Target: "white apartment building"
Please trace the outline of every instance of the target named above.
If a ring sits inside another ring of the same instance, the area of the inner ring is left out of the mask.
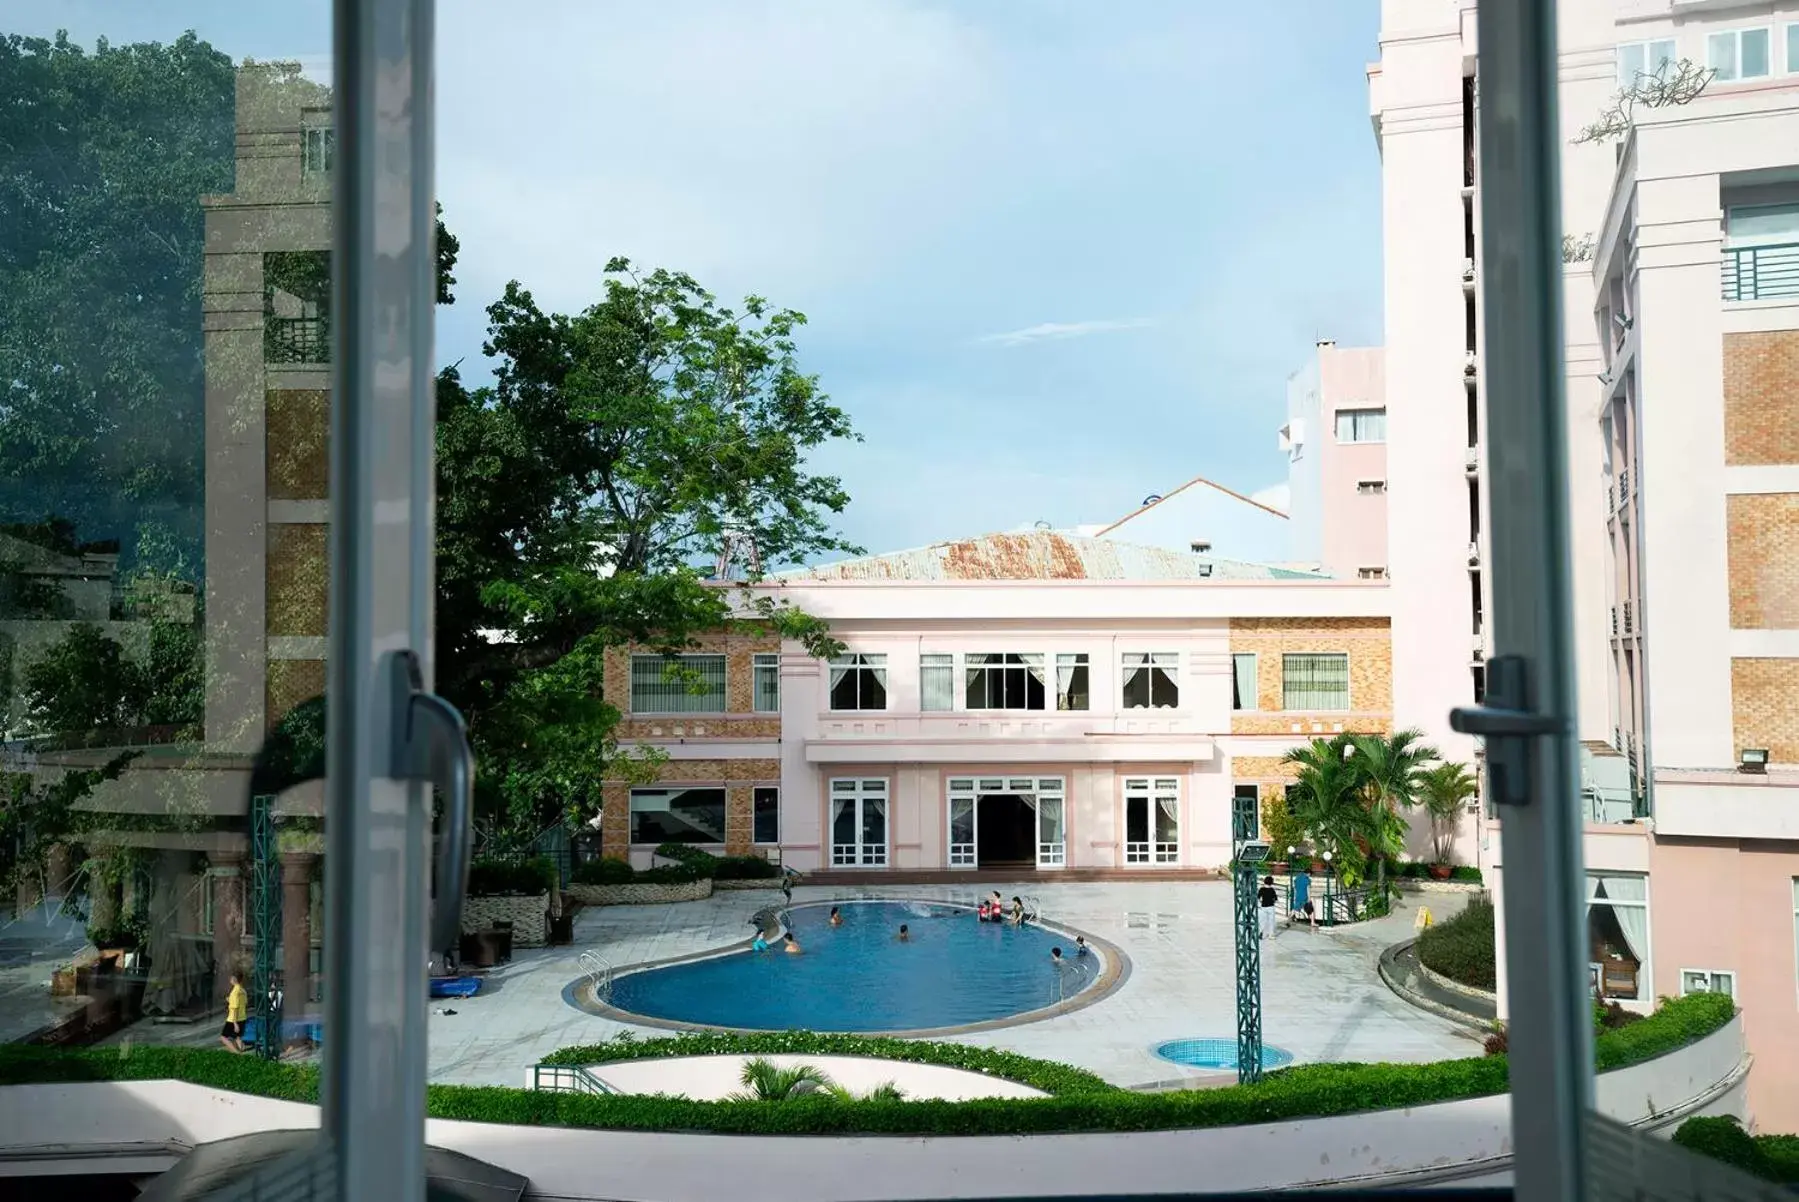
[[[1799,532],[1799,333],[1799,5],[1720,0],[1571,0],[1561,6],[1560,61],[1567,394],[1579,732],[1584,747],[1588,916],[1595,990],[1632,1008],[1692,989],[1730,989],[1739,999],[1757,1069],[1750,1082],[1752,1115],[1769,1130],[1799,1130],[1799,1095],[1786,1084],[1799,1060],[1799,689],[1799,565],[1792,535]],[[1373,119],[1383,158],[1388,426],[1395,724],[1422,726],[1453,755],[1467,743],[1447,730],[1448,710],[1478,695],[1486,653],[1484,444],[1474,3],[1384,0],[1380,62],[1369,69]],[[1638,102],[1607,137],[1581,136],[1607,114],[1620,90],[1680,71],[1714,73],[1699,94],[1657,107]],[[1496,821],[1482,828],[1480,859],[1496,892],[1504,888]],[[1761,759],[1766,772],[1741,773],[1742,761]]]

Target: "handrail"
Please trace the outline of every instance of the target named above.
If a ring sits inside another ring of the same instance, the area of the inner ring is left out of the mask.
[[[1724,247],[1721,263],[1722,299],[1726,301],[1747,301],[1777,299],[1799,299],[1799,243]]]
[[[578,958],[578,963],[582,971],[590,980],[595,1000],[605,1004],[610,998],[613,979],[613,969],[608,960],[593,951],[589,950],[582,953]]]
[[[531,1087],[534,1091],[576,1093],[599,1096],[620,1094],[619,1090],[600,1079],[583,1066],[571,1066],[539,1064],[532,1066]]]

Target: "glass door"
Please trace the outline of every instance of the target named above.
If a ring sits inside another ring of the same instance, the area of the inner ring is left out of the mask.
[[[832,864],[838,867],[884,867],[888,861],[887,838],[887,781],[882,778],[833,780],[831,802]]]
[[[1057,777],[1037,780],[1036,815],[1038,838],[1037,863],[1039,867],[1063,867],[1066,861],[1065,795],[1063,781]]]
[[[973,868],[977,866],[976,841],[977,811],[974,781],[968,778],[955,778],[948,782],[947,798],[948,816],[948,865],[953,868]]]
[[[1175,778],[1128,778],[1125,783],[1125,864],[1179,864],[1179,781]]]

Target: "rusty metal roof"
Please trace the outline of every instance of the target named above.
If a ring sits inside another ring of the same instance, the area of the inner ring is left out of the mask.
[[[1330,579],[1326,574],[1168,550],[1058,531],[995,533],[923,547],[776,573],[774,578],[787,580],[942,581],[1058,580],[1124,581]]]

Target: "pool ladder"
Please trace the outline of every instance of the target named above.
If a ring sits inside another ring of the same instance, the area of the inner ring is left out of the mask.
[[[583,973],[589,978],[595,1000],[602,1004],[610,1004],[613,979],[613,969],[609,962],[595,952],[587,951],[579,955],[578,962]]]

